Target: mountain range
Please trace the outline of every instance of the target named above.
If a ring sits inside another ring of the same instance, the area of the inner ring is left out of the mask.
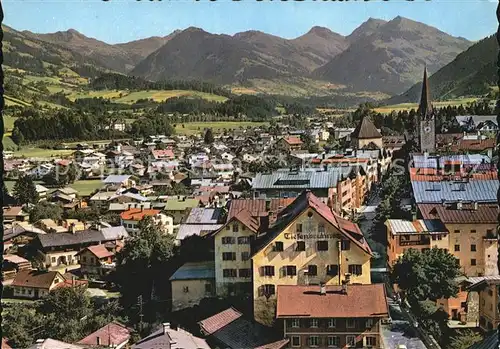
[[[109,44],[86,36],[72,29],[56,33],[42,34],[16,30],[6,27],[5,41],[17,50],[7,51],[5,64],[12,65],[24,55],[47,62],[48,58],[61,61],[68,66],[79,64],[93,65],[97,69],[107,70],[140,77],[155,81],[167,79],[195,79],[231,86],[245,86],[258,91],[261,84],[298,83],[307,84],[338,93],[381,93],[387,95],[401,94],[421,80],[424,64],[431,74],[444,67],[474,43],[463,38],[454,37],[425,24],[401,17],[388,21],[370,18],[346,37],[323,27],[314,27],[302,36],[292,39],[287,39],[257,31],[248,31],[230,35],[209,33],[199,28],[190,27],[184,30],[177,30],[165,36],[152,37],[121,44]],[[34,47],[43,48],[38,55]]]
[[[432,99],[437,100],[442,100],[451,99],[463,96],[476,96],[485,95],[492,92],[491,86],[496,85],[498,77],[497,71],[498,49],[498,45],[495,34],[479,41],[465,51],[461,53],[451,62],[440,69],[429,78],[429,81]],[[404,93],[393,97],[386,102],[389,104],[394,104],[411,102],[415,102],[420,96],[422,83],[420,81]]]

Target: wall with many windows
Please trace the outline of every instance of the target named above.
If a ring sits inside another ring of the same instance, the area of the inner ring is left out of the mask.
[[[254,315],[256,320],[264,324],[270,324],[275,314],[276,285],[301,285],[325,283],[331,285],[339,285],[345,278],[345,274],[350,273],[351,283],[371,284],[370,271],[370,255],[330,223],[310,208],[301,214],[281,231],[252,257],[253,265],[253,281]]]
[[[216,288],[218,296],[224,296],[234,294],[251,294],[251,289],[252,272],[251,269],[251,248],[250,242],[254,235],[252,231],[243,224],[236,220],[232,220],[221,229],[215,237],[215,256],[216,278]]]
[[[293,319],[286,319],[283,324],[285,337],[290,340],[290,347],[295,348],[323,348],[368,347],[379,348],[381,341],[379,329],[380,329],[380,318],[329,318],[311,319],[295,318]]]

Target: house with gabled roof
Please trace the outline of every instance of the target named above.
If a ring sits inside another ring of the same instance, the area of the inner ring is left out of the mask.
[[[148,336],[142,339],[133,345],[131,349],[158,349],[162,348],[175,349],[211,349],[204,339],[197,337],[183,329],[179,328],[175,328],[168,323],[163,323],[160,328]]]
[[[75,280],[68,280],[60,273],[56,271],[47,271],[26,270],[18,272],[11,285],[14,290],[14,297],[37,299],[48,295],[53,289],[64,287],[80,287],[78,286],[87,287],[87,281]]]
[[[136,208],[132,208],[126,211],[125,211],[120,214],[121,224],[129,233],[137,232],[139,228],[138,227],[139,222],[143,220],[146,217],[151,217],[153,221],[160,225],[161,229],[167,234],[172,234],[174,229],[173,222],[173,218],[163,213],[159,210],[153,209]]]
[[[81,345],[87,347],[107,347],[117,349],[125,348],[129,342],[131,334],[131,330],[124,325],[118,322],[113,321],[95,331],[79,341],[75,344]]]
[[[199,304],[202,299],[212,297],[215,295],[215,289],[214,285],[215,277],[215,269],[213,261],[203,261],[199,262],[188,262],[179,267],[170,278],[172,294],[172,310],[177,311],[185,308],[192,307]]]
[[[341,286],[337,285],[279,285],[277,289],[277,320],[284,330],[284,337],[289,340],[292,347],[307,348],[319,346],[324,347],[347,348],[383,348],[382,327],[383,321],[389,318],[389,309],[384,284],[345,284]]]
[[[306,190],[289,205],[278,214],[276,220],[267,229],[256,236],[255,241],[252,245],[252,258],[254,313],[255,319],[264,324],[270,324],[275,316],[274,306],[276,299],[276,286],[281,285],[291,285],[316,284],[339,285],[348,278],[354,283],[371,284],[370,270],[371,250],[361,231],[357,225],[343,218],[310,192]]]
[[[127,187],[127,188],[135,185],[135,182],[132,176],[128,175],[110,175],[102,181],[106,185],[116,186]]]
[[[123,241],[128,238],[128,232],[121,226],[119,227],[102,228],[99,230],[94,230],[72,231],[68,233],[50,233],[41,235],[37,235],[36,239],[32,241],[34,247],[38,249],[42,257],[47,268],[55,268],[63,266],[69,267],[78,267],[78,261],[76,254],[82,249],[89,246],[96,245],[107,242],[112,243]]]
[[[49,338],[45,339],[37,339],[35,343],[31,346],[26,349],[82,349],[85,347],[84,346],[72,344],[57,340]]]
[[[14,221],[19,222],[23,222],[28,220],[29,215],[30,214],[24,211],[22,206],[9,206],[3,208],[3,220],[4,224],[6,224],[14,222]]]
[[[233,308],[229,308],[199,322],[201,331],[207,338],[207,342],[214,347],[219,347],[231,349],[251,348],[256,349],[279,349],[286,348],[289,342],[289,339],[284,339],[272,329],[255,322],[248,319],[240,312]]]
[[[278,139],[276,143],[276,147],[280,149],[283,149],[289,152],[294,151],[300,150],[302,148],[303,144],[303,143],[299,136],[285,136],[279,139]]]
[[[351,139],[351,143],[354,148],[359,149],[363,149],[366,147],[374,147],[379,149],[383,148],[383,141],[382,136],[380,132],[369,118],[365,116],[362,119],[354,130],[350,135]]]
[[[259,231],[260,221],[259,217],[254,217],[251,212],[244,208],[233,214],[222,227],[211,234],[214,238],[215,259],[216,281],[216,291],[218,296],[222,296],[242,294],[246,295],[250,294],[252,285],[251,280],[252,275],[251,252],[251,244]]]
[[[84,248],[75,255],[80,265],[80,270],[82,274],[100,277],[115,269],[115,255],[117,251],[117,246],[114,244],[109,245],[103,244],[95,245]]]

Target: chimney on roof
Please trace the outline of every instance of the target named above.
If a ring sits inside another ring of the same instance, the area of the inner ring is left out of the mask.
[[[326,295],[326,285],[323,283],[321,283],[320,286],[320,294],[322,295]]]
[[[75,234],[75,223],[71,223],[69,227],[69,232],[73,234]]]
[[[473,204],[473,208],[474,210],[478,210],[478,202],[474,201]]]
[[[167,334],[168,333],[168,329],[170,329],[170,324],[168,321],[167,323],[163,323],[163,334]]]
[[[96,343],[99,347],[101,344],[101,340],[99,336],[97,337],[96,338]]]
[[[459,200],[457,203],[457,209],[460,210],[461,210],[463,205],[462,200]]]
[[[346,294],[346,296],[348,292],[347,287],[347,280],[343,280],[342,283],[342,294]]]

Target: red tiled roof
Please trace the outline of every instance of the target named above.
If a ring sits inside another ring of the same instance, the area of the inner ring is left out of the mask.
[[[277,285],[277,307],[276,318],[299,317],[324,318],[357,318],[384,317],[388,315],[388,306],[384,284],[368,284],[366,285],[348,285],[346,294],[342,293],[342,286],[326,286],[326,295],[320,295],[320,286]]]
[[[90,246],[86,248],[98,258],[100,259],[103,258],[114,256],[114,253],[106,248],[106,246],[101,244],[101,245]]]
[[[324,218],[328,222],[340,231],[350,240],[365,252],[371,255],[371,250],[363,235],[356,224],[346,220],[336,213],[327,205],[309,191],[305,189],[294,201],[278,214],[276,221],[265,234],[261,235],[258,242],[255,246],[254,254],[269,244],[284,228],[290,224],[307,209],[311,208]]]
[[[244,209],[243,209],[237,213],[229,220],[227,224],[234,219],[238,220],[248,228],[255,233],[258,231],[259,227],[259,221],[254,217],[251,214],[248,210]]]
[[[31,270],[29,271],[21,271],[17,273],[12,283],[12,286],[27,287],[49,289],[56,276],[62,277],[58,272],[54,271],[45,272],[41,271]]]
[[[84,286],[88,285],[88,281],[86,280],[78,280],[74,279],[74,280],[69,279],[64,280],[64,281],[57,284],[56,284],[55,288],[59,288],[74,287]]]
[[[228,214],[228,220],[239,212],[244,209],[250,212],[253,217],[260,217],[268,215],[268,210],[266,210],[266,199],[234,199],[230,201],[230,206]],[[293,202],[295,198],[281,198],[279,199],[270,199],[269,207],[271,212],[277,213]]]
[[[410,178],[413,181],[441,181],[446,180],[446,176],[438,175],[412,175],[411,173]],[[492,172],[488,173],[478,173],[472,174],[472,177],[468,177],[468,179],[473,180],[495,180],[499,177],[496,173]]]
[[[174,153],[172,149],[166,149],[164,150],[152,150],[152,154],[156,159],[161,158],[173,158],[175,157]]]
[[[201,328],[205,335],[210,335],[216,332],[242,316],[242,314],[232,307],[225,310],[206,319],[199,322]]]
[[[314,195],[310,191],[306,194],[309,201],[309,206],[315,210],[319,214],[333,225],[337,227],[341,231],[345,233],[362,249],[371,255],[371,250],[368,244],[364,238],[359,228],[356,224],[345,219],[336,213],[329,207]],[[351,233],[355,233],[358,237],[353,236]],[[360,242],[359,237],[363,238]]]
[[[303,143],[299,137],[291,136],[287,136],[289,137],[283,137],[284,141],[290,145],[299,145],[303,144]]]
[[[496,224],[498,221],[498,207],[495,205],[479,204],[477,210],[474,210],[472,206],[464,204],[460,210],[455,207],[449,206],[445,207],[440,204],[419,204],[418,208],[424,219],[439,219],[444,223],[473,224]]]
[[[70,160],[69,160],[60,160],[56,163],[59,165],[63,166],[67,166],[72,163],[71,162]]]
[[[410,179],[413,181],[441,181],[458,177],[462,178],[465,177],[472,180],[496,180],[498,176],[496,171],[488,171],[474,172],[468,175],[464,173],[457,172],[453,174],[449,174],[443,175],[442,172],[433,168],[410,168]]]
[[[495,146],[495,139],[491,138],[490,139],[480,140],[466,140],[462,139],[458,140],[455,144],[450,145],[449,150],[457,152],[463,150],[471,150],[480,151],[494,148]]]
[[[27,215],[28,215],[27,213],[23,212],[23,207],[21,206],[12,206],[14,207],[7,208],[3,208],[3,213],[4,217],[7,216],[17,216],[22,214]]]
[[[230,191],[230,186],[200,186],[199,191],[202,192],[211,192],[226,193]]]
[[[119,345],[129,340],[130,336],[130,330],[122,324],[116,322],[112,322],[107,325],[101,328],[79,341],[76,343],[79,344],[93,346],[99,345],[108,347],[109,346]],[[100,339],[100,343],[97,342],[98,337]]]
[[[123,220],[133,220],[138,221],[142,220],[145,216],[154,216],[160,213],[161,212],[160,210],[135,208],[121,213],[120,216]]]

